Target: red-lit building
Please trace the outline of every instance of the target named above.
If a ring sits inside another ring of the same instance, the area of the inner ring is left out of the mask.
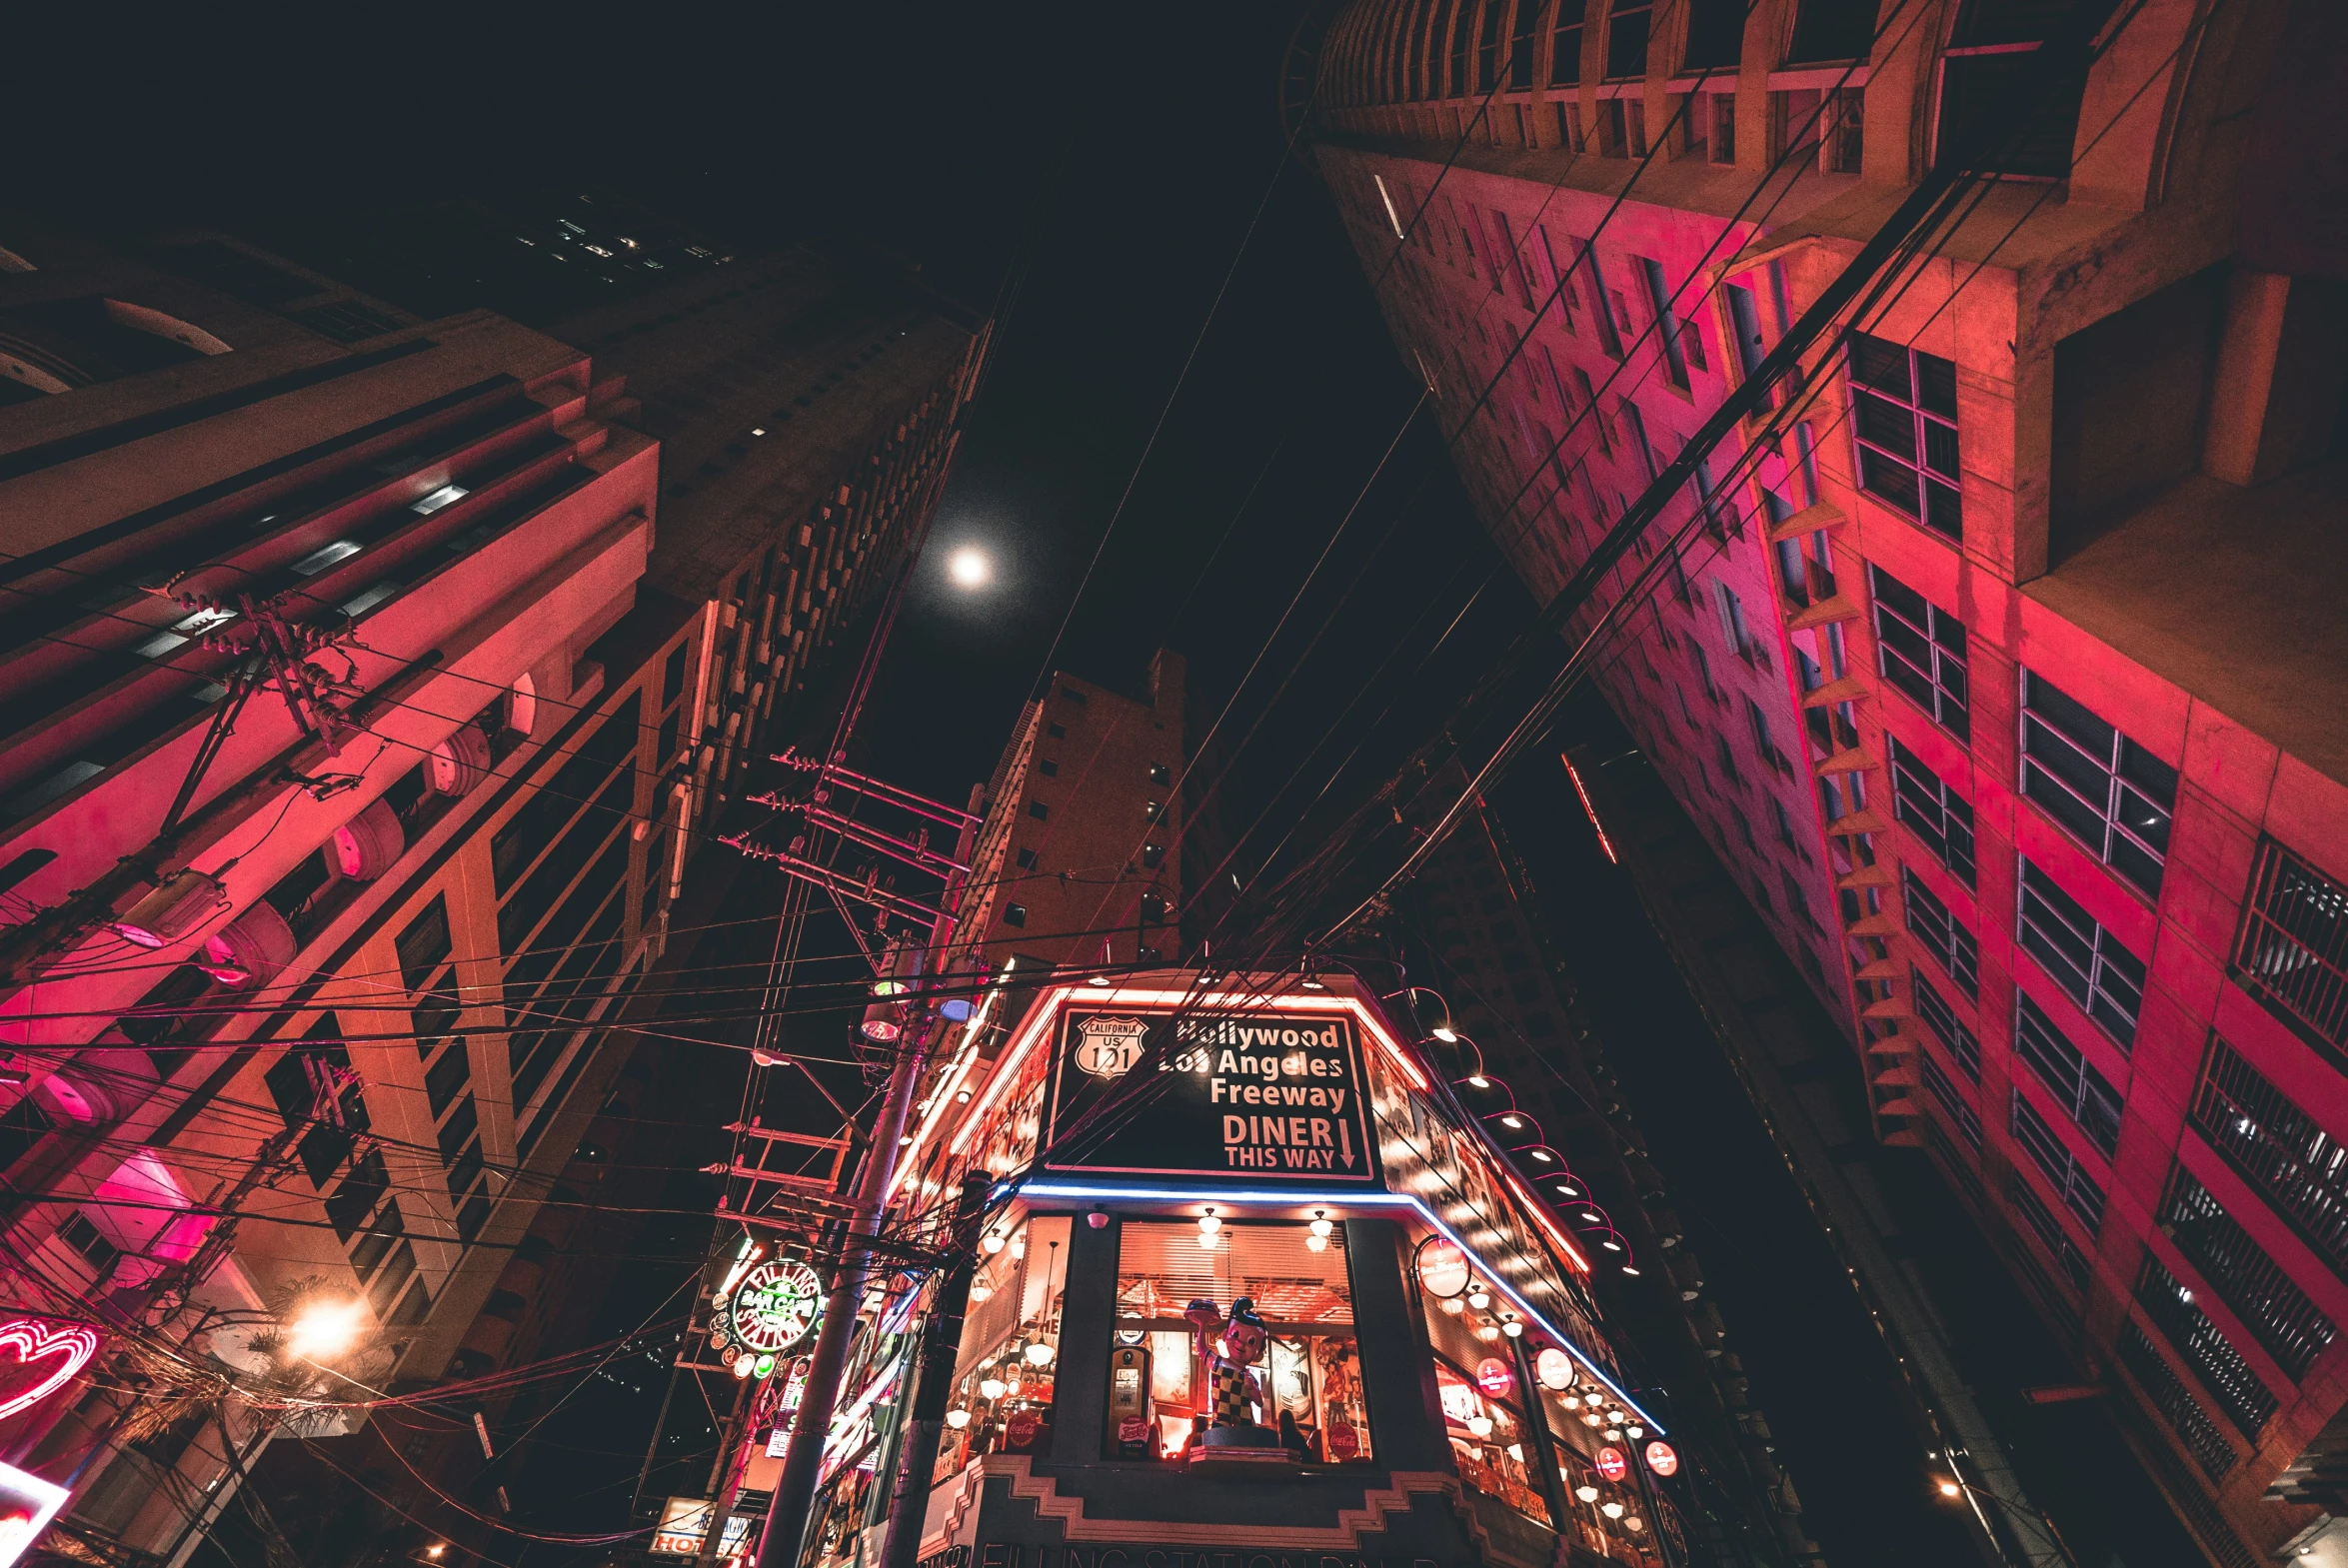
[[[8,1459],[79,1487],[52,1536],[87,1561],[184,1564],[248,1474],[268,1493],[295,1449],[369,1424],[347,1391],[477,1378],[532,1358],[575,1281],[609,1155],[582,1136],[601,1108],[631,1104],[629,995],[664,958],[687,864],[788,697],[921,543],[984,348],[983,325],[919,292],[798,250],[682,281],[677,298],[632,301],[580,325],[621,363],[483,311],[426,322],[236,241],[201,235],[121,254],[9,214],[0,225],[0,576],[8,589],[0,753],[0,1046],[12,1071],[0,1094],[0,1303],[41,1319],[98,1323],[106,1348],[72,1388],[0,1419]],[[309,1521],[285,1513],[305,1561],[346,1562],[420,1546],[390,1514]],[[453,1484],[471,1433],[403,1437],[401,1462]],[[285,1348],[314,1306],[347,1329],[315,1375]],[[401,1475],[391,1495],[447,1520],[424,1479]],[[290,1390],[337,1406],[290,1416],[267,1403]],[[675,437],[687,464],[636,425]]]
[[[1849,1039],[1882,1142],[1928,1147],[2086,1370],[2111,1382],[2137,1452],[2217,1562],[2321,1540],[2340,1491],[2348,1272],[2338,1140],[2348,1134],[2348,769],[2340,631],[2337,273],[2288,129],[2322,100],[2297,62],[2324,55],[2309,7],[2134,6],[2086,75],[2010,135],[1971,212],[1831,359],[1810,358],[1773,445],[1740,462],[1769,411],[1743,422],[1571,625],[1583,632],[1678,524],[1696,525],[1595,679]],[[1647,6],[1638,0],[1411,0],[1346,6],[1301,46],[1288,74],[1291,111],[1312,100],[1312,150],[1405,359],[1436,391],[1468,490],[1518,575],[1545,600],[1882,221],[1957,119],[1994,96],[2064,7],[1797,0]]]

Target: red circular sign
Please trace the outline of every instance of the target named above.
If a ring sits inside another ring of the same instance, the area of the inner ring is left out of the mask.
[[[1610,1446],[1599,1449],[1595,1459],[1595,1468],[1609,1482],[1618,1482],[1624,1479],[1628,1470],[1627,1462],[1620,1451]]]
[[[1487,1397],[1506,1397],[1513,1389],[1513,1374],[1506,1363],[1496,1358],[1486,1357],[1478,1363],[1475,1373],[1476,1384]]]
[[[1021,1409],[1012,1414],[1006,1426],[1006,1446],[1015,1451],[1023,1451],[1033,1446],[1040,1434],[1041,1424],[1039,1417],[1033,1410]]]
[[[1658,1439],[1645,1445],[1644,1456],[1649,1467],[1655,1474],[1667,1477],[1675,1473],[1679,1465],[1679,1460],[1673,1447]]]
[[[1360,1450],[1359,1434],[1349,1424],[1331,1423],[1326,1432],[1326,1442],[1329,1452],[1339,1460],[1348,1460],[1356,1456]]]

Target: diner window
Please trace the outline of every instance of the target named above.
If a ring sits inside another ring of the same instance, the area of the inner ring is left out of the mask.
[[[1454,1366],[1438,1355],[1435,1365],[1441,1409],[1459,1477],[1469,1490],[1483,1493],[1544,1524],[1551,1523],[1540,1482],[1531,1467],[1535,1461],[1532,1435],[1514,1400],[1495,1396],[1478,1383],[1477,1376]],[[1486,1372],[1497,1366],[1513,1380],[1513,1369],[1507,1357],[1492,1354],[1476,1364]],[[1486,1386],[1498,1386],[1496,1377]]]
[[[1213,1373],[1200,1341],[1231,1349],[1227,1332],[1208,1334],[1198,1325],[1210,1307],[1213,1321],[1228,1325],[1235,1303],[1244,1299],[1264,1332],[1261,1352],[1244,1368],[1253,1377],[1245,1423],[1271,1432],[1277,1444],[1313,1463],[1367,1463],[1373,1458],[1342,1231],[1317,1236],[1306,1222],[1225,1222],[1209,1236],[1190,1221],[1127,1220],[1121,1227],[1111,1384],[1112,1418],[1104,1425],[1107,1456],[1168,1461],[1186,1458],[1214,1421]],[[1200,1302],[1200,1319],[1187,1315]]]
[[[943,1481],[983,1455],[999,1452],[1042,1454],[1050,1451],[1063,1299],[1066,1292],[1070,1222],[1068,1216],[1043,1216],[1012,1228],[991,1230],[982,1239],[981,1263],[974,1277],[957,1366],[958,1379],[947,1414],[935,1478]]]

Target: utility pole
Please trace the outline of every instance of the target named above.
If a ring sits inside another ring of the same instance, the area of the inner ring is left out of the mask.
[[[719,1448],[708,1485],[709,1501],[703,1541],[696,1560],[698,1568],[711,1568],[719,1552],[725,1523],[731,1510],[728,1496],[730,1472],[736,1458],[752,1384],[750,1379],[738,1377],[735,1399],[719,1434]]]
[[[822,1452],[828,1438],[852,1334],[872,1270],[874,1240],[880,1232],[885,1201],[926,1058],[933,1026],[923,1021],[907,1031],[921,1042],[905,1048],[894,1066],[887,1095],[873,1131],[869,1156],[861,1173],[852,1217],[803,1391],[783,1469],[770,1507],[757,1556],[762,1568],[790,1568],[796,1564],[812,1504]]]
[[[973,1175],[963,1181],[950,1240],[951,1258],[944,1271],[923,1340],[882,1551],[877,1568],[915,1568],[946,1411],[952,1392],[977,1256],[973,1233],[985,1206],[989,1183],[985,1176]]]

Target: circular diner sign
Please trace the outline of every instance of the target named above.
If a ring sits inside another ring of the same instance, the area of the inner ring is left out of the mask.
[[[813,1331],[824,1307],[822,1280],[806,1262],[792,1260],[772,1260],[756,1266],[745,1275],[721,1307],[718,1318],[734,1345],[763,1354],[786,1354],[798,1349]]]

